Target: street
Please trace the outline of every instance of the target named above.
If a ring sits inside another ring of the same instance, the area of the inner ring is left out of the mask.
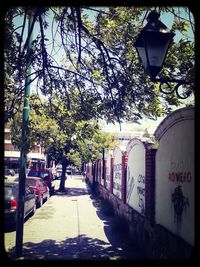
[[[135,259],[142,258],[142,254],[131,242],[126,234],[117,234],[113,232],[111,225],[112,218],[104,215],[100,209],[98,199],[94,198],[87,184],[82,180],[82,176],[73,176],[69,175],[65,185],[66,189],[66,193],[62,193],[57,191],[60,181],[58,180],[54,181],[56,194],[51,197],[41,208],[37,209],[36,213],[24,223],[23,252],[23,259],[98,259]],[[6,229],[5,236],[5,249],[10,257],[14,258],[15,241],[16,231]]]

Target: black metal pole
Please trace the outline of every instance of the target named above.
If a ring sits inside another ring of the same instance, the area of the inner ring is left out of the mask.
[[[27,73],[25,83],[25,88],[24,105],[23,109],[22,128],[22,146],[20,154],[19,179],[18,205],[17,215],[16,230],[16,238],[15,253],[16,257],[21,257],[22,255],[23,239],[23,234],[24,214],[24,210],[25,188],[26,171],[27,159],[27,147],[26,147],[28,136],[28,127],[29,111],[29,107],[30,85],[30,76],[31,70],[30,63],[28,63],[27,68]],[[30,48],[32,40],[32,33],[31,35],[28,42],[27,53],[29,53]],[[30,15],[28,27],[28,32],[30,32],[30,30],[32,22],[32,18]]]
[[[102,152],[102,164],[103,162],[102,167],[102,179],[105,179],[105,150],[103,147]]]

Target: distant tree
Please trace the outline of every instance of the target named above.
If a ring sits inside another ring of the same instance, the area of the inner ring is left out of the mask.
[[[75,165],[84,163],[89,161],[91,157],[99,158],[99,148],[106,147],[112,147],[112,142],[111,138],[108,134],[104,133],[100,130],[97,122],[91,119],[87,111],[85,114],[84,112],[80,113],[80,103],[78,106],[76,101],[71,101],[71,106],[74,102],[74,105],[70,112],[65,107],[66,102],[61,99],[56,99],[55,101],[51,100],[51,104],[48,108],[48,112],[49,116],[55,119],[58,126],[58,133],[53,136],[53,135],[45,142],[46,146],[46,153],[53,159],[62,164],[62,173],[60,186],[60,190],[63,191],[64,189],[65,177],[66,169],[68,165]],[[96,149],[97,150],[93,149],[92,154],[89,150],[87,145],[89,140],[93,140],[94,144],[96,144]],[[100,138],[96,141],[95,141],[97,137]]]
[[[112,137],[108,134],[101,131],[97,122],[88,118],[87,112],[84,121],[84,114],[80,114],[79,106],[76,101],[72,101],[75,105],[72,112],[69,112],[65,107],[65,102],[61,99],[51,99],[51,105],[45,101],[41,101],[37,95],[32,95],[30,99],[30,116],[28,128],[29,132],[28,138],[26,144],[21,142],[22,112],[17,113],[9,122],[9,126],[11,127],[12,139],[13,144],[20,149],[22,146],[26,148],[27,153],[34,148],[35,144],[38,143],[44,147],[46,153],[51,160],[54,160],[58,163],[62,164],[62,174],[60,186],[60,190],[64,191],[65,177],[66,169],[68,165],[75,165],[79,167],[83,164],[90,161],[91,158],[96,159],[101,157],[101,152],[103,147],[110,148],[113,146]],[[89,139],[93,141],[93,146],[92,153],[88,148]]]

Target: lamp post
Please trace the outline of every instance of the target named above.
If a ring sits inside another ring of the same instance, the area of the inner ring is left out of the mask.
[[[176,92],[177,96],[182,99],[189,97],[191,93],[191,89],[181,96],[178,91],[180,86],[187,84],[193,87],[194,83],[187,81],[183,79],[180,80],[176,79],[160,79],[156,78],[156,77],[163,67],[164,62],[169,48],[173,40],[175,34],[171,31],[158,19],[160,15],[156,11],[152,11],[147,18],[148,23],[146,25],[139,34],[137,39],[134,44],[141,60],[145,71],[150,77],[152,82],[160,82],[160,89],[162,93],[170,94]],[[165,84],[169,87],[169,83],[176,83],[176,86],[172,90],[166,91],[163,89],[162,85]]]
[[[93,143],[91,139],[90,139],[88,143],[88,148],[91,152],[93,145]]]
[[[24,103],[22,118],[22,139],[24,146],[22,146],[20,153],[19,183],[18,202],[17,218],[16,227],[16,234],[15,253],[16,257],[20,257],[22,256],[23,244],[23,236],[24,214],[24,206],[25,192],[25,188],[27,157],[27,147],[25,146],[27,142],[28,136],[28,126],[29,114],[30,110],[29,108],[30,86],[30,85],[31,62],[27,62],[27,70],[25,82],[25,86]],[[30,51],[32,41],[32,37],[31,26],[33,21],[32,16],[30,16],[28,24],[28,33],[30,33],[30,36],[28,41],[27,52],[28,54]]]

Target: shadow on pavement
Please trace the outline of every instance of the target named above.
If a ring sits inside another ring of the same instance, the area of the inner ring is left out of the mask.
[[[136,259],[145,259],[145,255],[144,254],[138,247],[131,238],[129,233],[128,230],[121,229],[121,230],[115,228],[119,228],[117,225],[117,227],[114,225],[118,224],[116,216],[106,216],[103,212],[102,210],[97,207],[97,211],[96,212],[98,216],[104,223],[104,232],[107,238],[112,245],[113,246],[120,246],[126,255],[127,258]]]
[[[81,188],[67,188],[67,190],[66,195],[70,197],[71,196],[79,196],[88,194],[88,193],[87,189]]]
[[[16,231],[16,224],[15,223],[13,224],[6,224],[4,221],[4,233],[10,233]],[[31,213],[30,215],[29,215],[24,219],[24,223],[26,223],[26,222],[29,218],[33,216]]]
[[[81,188],[77,188],[77,187],[75,188],[65,188],[65,192],[59,191],[60,190],[55,190],[55,191],[54,195],[59,196],[71,197],[72,196],[79,196],[88,194],[88,193],[87,189]]]
[[[96,195],[92,194],[90,187],[86,184],[87,189],[81,188],[67,188],[65,193],[59,195],[59,192],[55,192],[56,196],[62,197],[66,197],[77,196],[88,194],[92,201],[94,207],[98,216],[104,224],[104,231],[107,238],[109,242],[106,242],[97,238],[92,238],[85,235],[80,235],[76,237],[72,238],[68,238],[62,241],[58,241],[50,239],[44,240],[39,243],[28,242],[23,244],[23,259],[38,260],[36,259],[47,260],[108,260],[113,259],[117,260],[124,259],[132,260],[143,259],[143,255],[131,241],[127,233],[116,233],[113,229],[113,223],[115,223],[115,216],[111,217],[105,215],[101,208],[101,204],[100,200]],[[14,249],[12,248],[8,253],[9,257],[14,260],[15,258]]]
[[[5,224],[4,227],[4,233],[10,233],[16,231],[16,225],[14,224]]]
[[[120,219],[115,215],[105,215],[103,209],[102,211],[101,198],[100,199],[98,195],[91,194],[90,197],[92,201],[93,206],[96,208],[96,212],[98,216],[104,223],[104,232],[107,238],[112,245],[113,246],[121,247],[121,248],[124,252],[125,253],[127,258],[132,259],[146,259],[145,256],[144,252],[139,249],[136,243],[131,239],[127,226],[124,230],[124,225],[120,224],[117,220]]]
[[[54,195],[59,196],[68,196],[66,197],[76,196],[87,195],[91,194],[91,192],[90,188],[86,183],[86,188],[82,188],[74,187],[76,188],[68,187],[70,188],[65,187],[65,192],[60,191],[59,189],[55,190],[55,191]]]
[[[84,235],[80,235],[74,238],[69,238],[65,240],[60,242],[53,240],[45,240],[38,244],[32,243],[33,242],[24,243],[23,250],[23,259],[29,259],[34,260],[38,259],[49,260],[82,260],[86,259],[90,260],[94,260],[123,259],[132,259],[123,253],[125,252],[119,247],[111,245],[110,244],[96,238],[90,238]],[[9,257],[14,260],[15,258],[13,249],[8,252]]]

